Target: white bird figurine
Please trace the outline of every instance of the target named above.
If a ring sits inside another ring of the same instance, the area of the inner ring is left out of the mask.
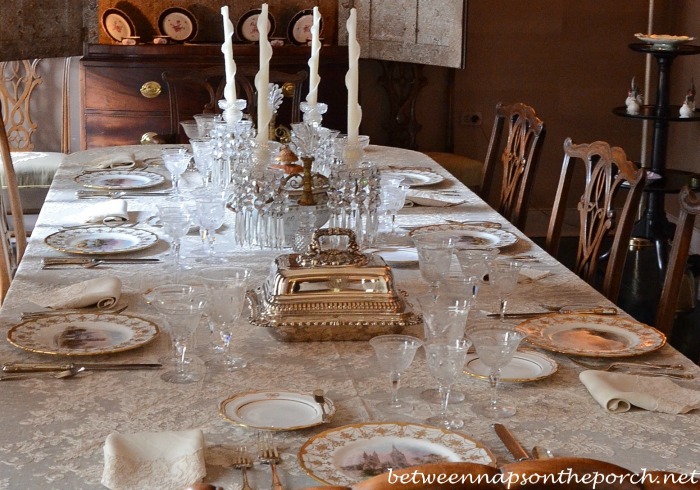
[[[627,109],[627,113],[634,115],[638,114],[641,108],[643,102],[643,98],[640,92],[639,93],[639,88],[636,84],[635,77],[633,77],[631,83],[625,103]]]
[[[679,111],[680,117],[683,118],[687,118],[692,116],[695,110],[695,97],[696,93],[694,83],[694,81],[691,77],[691,85],[686,94],[684,102]]]

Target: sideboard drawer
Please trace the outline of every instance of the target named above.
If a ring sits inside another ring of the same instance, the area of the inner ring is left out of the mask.
[[[136,145],[141,143],[141,138],[146,133],[151,132],[161,135],[167,135],[170,130],[170,119],[169,115],[156,116],[151,114],[137,113],[106,114],[96,113],[86,113],[84,117],[85,123],[85,136],[90,148],[121,145]]]
[[[90,88],[84,94],[85,109],[124,110],[168,111],[169,103],[167,88],[161,77],[163,69],[158,67],[143,66],[136,69],[103,66],[95,69],[85,70],[85,86]]]

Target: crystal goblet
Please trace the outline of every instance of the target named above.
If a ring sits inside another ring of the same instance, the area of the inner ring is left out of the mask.
[[[189,340],[199,324],[205,303],[205,298],[200,289],[190,285],[180,284],[171,284],[156,287],[150,294],[151,301],[160,314],[164,316],[177,354],[177,367],[175,371],[166,371],[160,376],[164,381],[175,383],[191,383],[201,380],[202,373],[187,369],[188,364],[195,364],[186,362],[186,356]]]
[[[484,278],[488,271],[488,264],[494,260],[499,253],[499,250],[495,248],[485,248],[481,249],[457,249],[454,253],[458,260],[463,276],[468,280],[471,285],[473,299],[475,300],[480,286],[483,282]]]
[[[423,343],[420,339],[411,336],[390,334],[373,337],[369,342],[373,348],[380,365],[384,370],[388,371],[391,383],[391,391],[390,400],[381,403],[377,406],[384,409],[395,410],[403,408],[405,404],[399,400],[398,393],[401,375],[411,364],[417,350]]]
[[[191,138],[190,143],[192,150],[195,165],[202,179],[205,186],[211,182],[212,177],[211,175],[214,161],[213,157],[214,143],[211,138]]]
[[[221,120],[221,117],[217,114],[209,113],[204,114],[195,114],[193,117],[197,124],[199,131],[199,137],[210,137],[214,126],[214,122]]]
[[[188,207],[183,203],[168,202],[157,205],[159,219],[165,233],[170,237],[171,243],[171,251],[175,281],[178,281],[180,269],[180,256],[181,240],[188,232],[191,226],[191,217]]]
[[[207,254],[206,261],[215,262],[215,256],[214,245],[216,237],[216,230],[222,226],[225,219],[225,200],[222,193],[218,193],[205,194],[201,193],[195,197],[196,205],[196,211],[197,221],[200,227],[200,236],[207,249]]]
[[[504,258],[497,258],[488,263],[488,284],[497,292],[499,299],[499,310],[501,322],[505,317],[508,296],[513,292],[517,284],[522,263],[515,260]]]
[[[172,185],[172,189],[175,195],[180,195],[179,184],[181,176],[187,168],[191,159],[192,155],[183,148],[166,148],[161,150],[161,155],[164,165],[170,174]]]
[[[517,412],[515,406],[498,403],[497,394],[498,383],[500,379],[501,369],[511,361],[521,341],[525,338],[526,334],[516,329],[514,325],[499,323],[482,325],[469,330],[466,334],[473,343],[480,360],[490,369],[489,380],[491,387],[491,397],[489,402],[473,405],[472,410],[476,413],[494,419],[511,417]]]
[[[396,215],[404,206],[406,197],[408,191],[408,187],[397,185],[399,186],[388,185],[386,186],[382,186],[380,193],[381,197],[381,202],[379,208],[379,212],[390,217],[390,233],[396,233],[396,225],[395,221]]]
[[[198,274],[207,291],[207,303],[206,308],[211,330],[219,335],[223,344],[218,350],[224,354],[221,364],[229,371],[245,368],[248,364],[243,358],[231,356],[231,343],[233,335],[233,327],[243,313],[247,283],[251,275],[251,271],[245,268],[227,267],[216,266],[203,268]]]
[[[452,260],[453,249],[457,241],[456,237],[439,234],[421,234],[412,237],[415,244],[419,258],[419,265],[421,274],[425,280],[429,282],[429,292],[434,292],[438,289],[440,280],[443,275],[449,272]]]
[[[427,419],[428,423],[449,429],[458,429],[464,426],[464,420],[451,417],[448,413],[448,405],[452,386],[457,379],[462,374],[468,350],[471,344],[469,340],[464,338],[445,342],[429,343],[425,345],[427,365],[430,373],[437,383],[439,392],[441,396],[439,413]]]

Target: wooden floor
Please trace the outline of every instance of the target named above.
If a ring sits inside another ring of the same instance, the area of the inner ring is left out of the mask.
[[[654,247],[648,247],[637,250],[629,250],[618,305],[639,321],[653,326],[663,277],[659,271],[656,253]],[[694,308],[686,301],[687,310],[679,311],[669,343],[689,358],[700,364],[700,305],[696,300]],[[562,237],[559,260],[570,268],[574,262],[578,237]],[[700,276],[700,256],[691,256],[689,263],[690,271],[696,276]],[[532,238],[537,243],[543,246],[544,238]],[[694,295],[689,292],[689,297]]]

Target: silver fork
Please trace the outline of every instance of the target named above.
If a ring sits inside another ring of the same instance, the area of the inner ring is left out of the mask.
[[[252,490],[248,482],[247,471],[252,465],[252,459],[249,454],[245,446],[239,446],[234,449],[233,464],[231,465],[235,468],[240,469],[242,473],[242,477],[243,481],[242,490]]]
[[[277,465],[280,461],[279,451],[275,444],[271,434],[259,432],[258,435],[258,441],[259,459],[262,463],[270,465],[272,476],[272,490],[284,490],[277,471]]]
[[[657,364],[642,362],[622,362],[624,361],[613,362],[606,366],[596,365],[579,360],[572,357],[568,357],[573,363],[585,368],[602,371],[612,371],[621,370],[628,374],[646,375],[650,376],[665,377],[676,379],[694,379],[694,374],[686,373],[670,372],[674,370],[684,370],[683,364]]]

